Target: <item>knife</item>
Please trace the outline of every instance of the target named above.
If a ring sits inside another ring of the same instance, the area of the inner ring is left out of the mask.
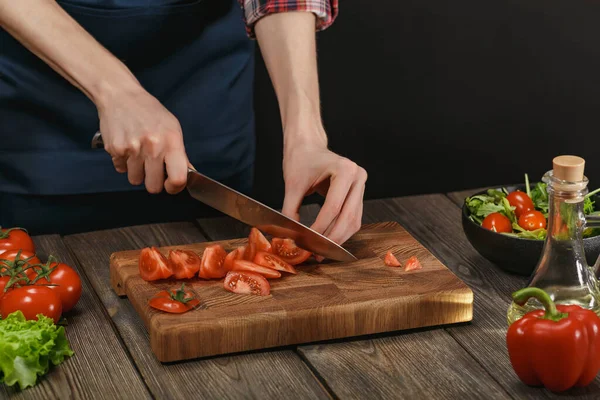
[[[259,202],[227,186],[204,175],[192,168],[188,168],[188,178],[187,189],[192,197],[229,216],[275,237],[288,238],[293,239],[298,246],[317,255],[337,261],[354,261],[358,259],[341,246],[306,226]],[[92,140],[92,147],[97,149],[104,147],[101,133],[97,131]]]
[[[299,247],[318,255],[337,261],[354,261],[358,259],[341,246],[324,236],[304,225],[261,203],[231,188],[200,173],[194,169],[188,167],[188,178],[187,189],[192,197],[229,216],[275,237],[288,238],[293,239]]]

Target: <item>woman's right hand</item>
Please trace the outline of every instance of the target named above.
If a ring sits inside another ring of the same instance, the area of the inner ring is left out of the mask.
[[[185,151],[181,127],[176,117],[171,113],[155,98],[140,86],[110,95],[98,103],[98,111],[105,150],[111,155],[115,169],[121,173],[127,173],[129,182],[133,185],[145,184],[147,192],[158,193],[164,188],[171,195],[183,190],[187,182],[187,171],[189,162]],[[168,176],[165,181],[165,169]]]

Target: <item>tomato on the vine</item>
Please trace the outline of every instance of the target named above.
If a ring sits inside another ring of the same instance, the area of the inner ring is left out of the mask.
[[[547,221],[543,214],[539,211],[535,210],[532,210],[521,215],[518,221],[519,226],[528,231],[533,231],[538,229],[542,229],[546,228]]]
[[[482,225],[483,228],[497,232],[512,233],[512,226],[511,222],[507,216],[497,212],[495,212],[490,214],[483,220]]]
[[[0,229],[0,255],[8,250],[19,250],[19,249],[33,253],[35,253],[35,246],[29,234],[22,228],[15,227],[11,228]]]
[[[57,293],[53,290],[46,286],[31,285],[14,288],[5,293],[0,302],[0,316],[5,317],[14,312],[20,310],[24,315],[27,320],[36,320],[38,314],[42,314],[52,319],[57,324],[62,313],[62,303]]]
[[[507,195],[507,199],[510,205],[515,207],[515,215],[519,218],[523,214],[531,210],[535,210],[534,204],[531,198],[524,192],[516,190]]]
[[[50,262],[49,265],[45,265],[39,269],[35,278],[40,278],[34,283],[37,285],[46,285],[57,293],[62,303],[62,312],[68,312],[77,304],[81,296],[82,290],[82,285],[80,277],[76,271],[67,264],[54,262]]]
[[[7,269],[11,269],[16,266],[18,266],[25,270],[26,275],[31,278],[35,276],[36,272],[32,266],[41,264],[41,260],[33,252],[27,251],[23,251],[19,249],[12,249],[0,254],[0,272],[4,271]]]

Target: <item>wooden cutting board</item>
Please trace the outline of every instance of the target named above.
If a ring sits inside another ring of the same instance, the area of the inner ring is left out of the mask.
[[[146,282],[139,276],[138,259],[141,250],[124,251],[112,254],[110,259],[111,285],[119,296],[126,295],[142,318],[149,333],[152,348],[159,361],[167,362],[303,343],[415,328],[464,322],[472,320],[473,292],[401,226],[394,222],[366,225],[344,246],[360,260],[351,263],[331,262],[298,266],[298,275],[282,274],[282,278],[270,280],[272,294],[266,297],[233,294],[223,289],[223,279],[209,281],[194,279],[185,282],[201,300],[201,308],[182,314],[168,314],[147,306],[149,299],[159,291],[176,289],[181,286],[181,281]],[[424,267],[420,270],[406,272],[401,268],[387,267],[382,260],[389,249],[403,262],[413,255],[417,256]],[[228,252],[248,242],[245,238],[218,242],[193,244],[160,248],[165,255],[173,248],[191,249],[201,254],[207,245],[220,242]]]

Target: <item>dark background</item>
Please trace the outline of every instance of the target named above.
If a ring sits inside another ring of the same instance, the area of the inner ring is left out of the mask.
[[[317,36],[323,116],[332,150],[348,157],[364,167],[369,174],[366,199],[449,191],[499,184],[523,182],[526,171],[534,182],[552,166],[552,158],[560,153],[584,156],[591,189],[600,183],[600,161],[597,157],[600,93],[600,4],[589,1],[574,2],[498,0],[427,0],[377,1],[341,0],[339,17],[332,27]],[[280,206],[283,199],[283,181],[281,169],[282,136],[277,104],[271,84],[257,48],[256,105],[258,141],[255,192],[257,198],[271,205]]]

